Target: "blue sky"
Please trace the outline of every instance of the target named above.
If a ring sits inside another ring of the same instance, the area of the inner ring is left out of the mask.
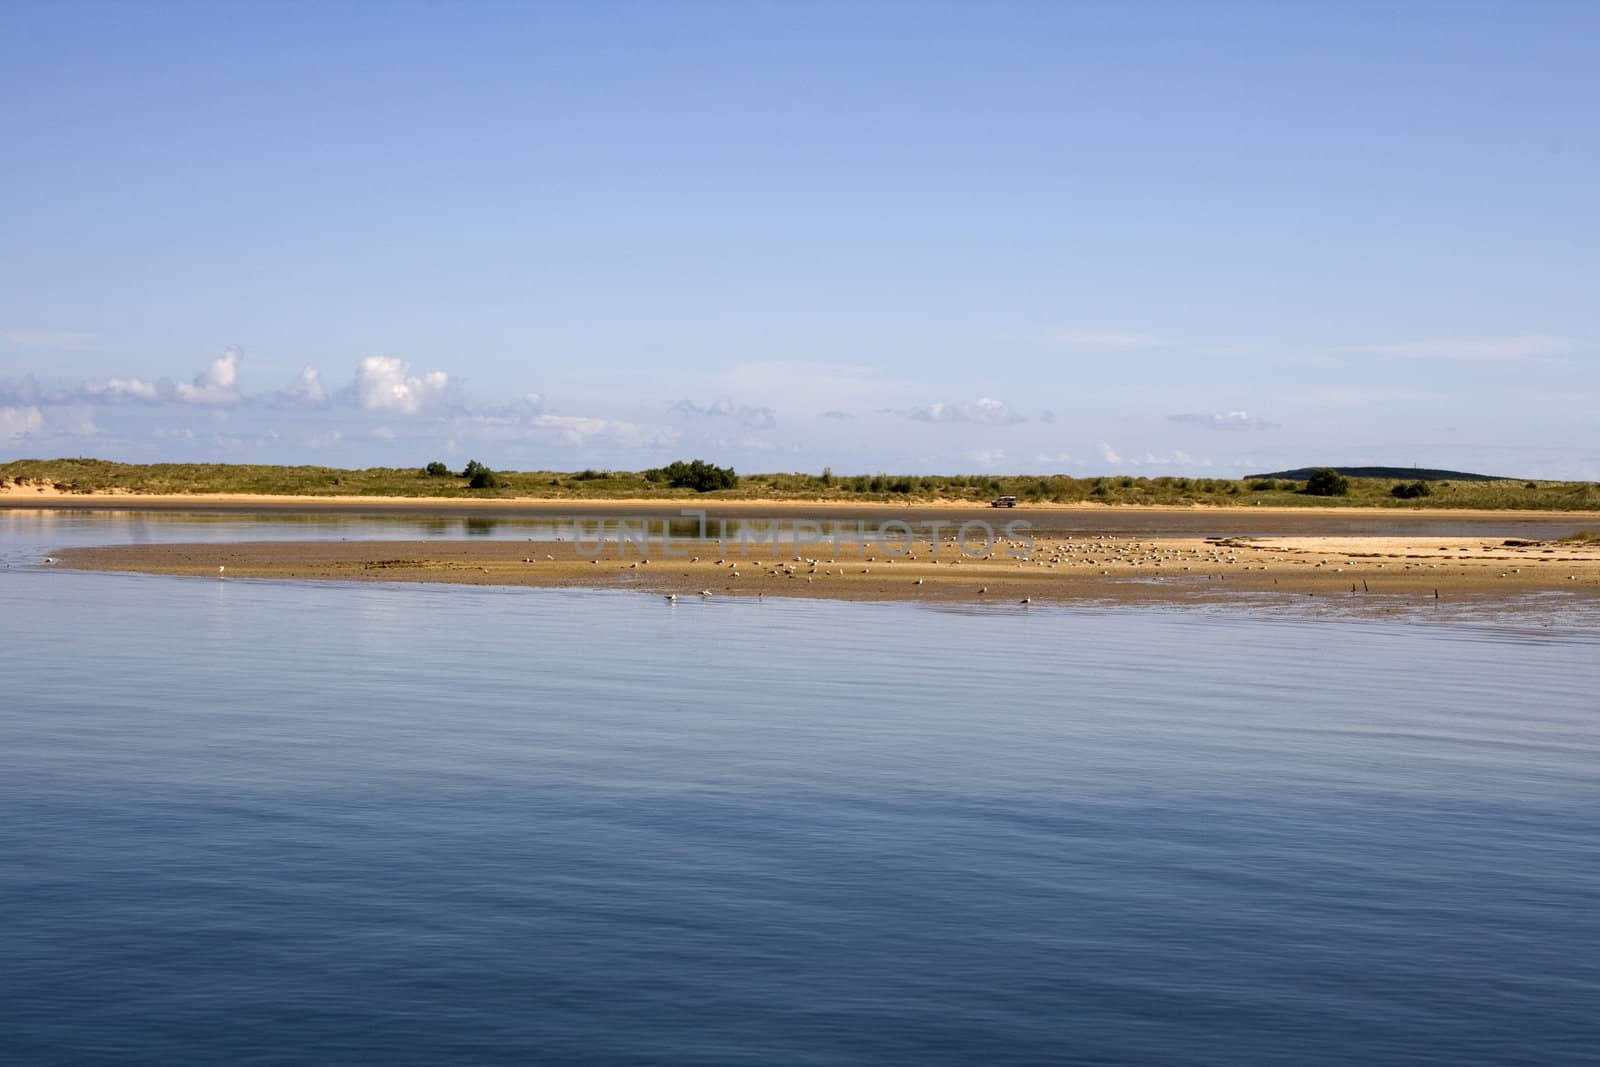
[[[1305,463],[1407,462],[1527,476],[1600,478],[1600,198],[1597,189],[1600,6],[1585,3],[1229,4],[14,4],[0,9],[0,457],[91,454],[113,459],[407,465],[472,457],[503,468],[641,467],[692,455],[755,470],[1234,474]]]

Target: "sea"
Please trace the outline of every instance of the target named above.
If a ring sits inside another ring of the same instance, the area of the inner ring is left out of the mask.
[[[740,598],[682,601],[626,592],[174,578],[73,572],[45,560],[63,545],[170,541],[473,536],[459,525],[421,520],[0,512],[0,1064],[1320,1064],[1594,1064],[1600,1056],[1600,635],[1579,620],[1303,617],[1238,608],[951,606]]]

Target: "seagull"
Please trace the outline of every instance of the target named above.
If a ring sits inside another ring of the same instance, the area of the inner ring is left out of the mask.
[[[219,577],[221,577],[225,570],[225,566],[219,564],[218,571]]]
[[[678,599],[676,594],[667,594],[664,598],[667,602],[671,603],[675,603]]]

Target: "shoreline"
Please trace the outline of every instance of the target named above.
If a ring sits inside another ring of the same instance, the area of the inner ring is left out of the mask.
[[[1379,614],[1446,600],[1492,614],[1531,594],[1561,592],[1600,605],[1600,546],[1539,542],[1508,545],[1483,538],[1303,537],[1246,539],[1096,535],[1092,538],[1041,539],[1027,559],[1012,558],[1003,546],[987,560],[963,556],[955,544],[921,541],[897,558],[874,543],[810,544],[772,554],[768,545],[741,556],[732,542],[681,540],[666,559],[613,545],[580,555],[571,541],[327,541],[125,545],[63,549],[56,557],[68,569],[214,578],[360,582],[415,582],[487,586],[629,590],[679,598],[768,596],[945,604],[1110,602],[1117,603],[1223,604],[1270,596],[1342,602],[1347,610]]]
[[[1408,503],[1292,506],[1242,503],[1148,504],[1083,501],[1022,503],[1014,508],[997,509],[980,502],[947,499],[868,501],[814,498],[640,497],[495,497],[332,495],[225,493],[152,494],[112,491],[69,493],[53,489],[8,487],[0,489],[0,510],[208,510],[281,512],[363,509],[421,511],[449,510],[572,513],[592,509],[611,511],[622,508],[649,511],[677,512],[683,510],[729,512],[744,508],[767,512],[790,509],[799,512],[941,511],[972,512],[1001,516],[1064,512],[1108,515],[1123,512],[1150,514],[1376,515],[1393,516],[1575,520],[1600,521],[1600,510],[1457,508],[1420,506]]]
[[[1035,537],[1082,538],[1103,535],[1137,537],[1404,536],[1513,538],[1548,541],[1600,529],[1600,513],[1587,512],[1355,506],[1193,505],[1115,504],[1027,504],[1009,510],[952,501],[919,502],[797,501],[776,499],[582,498],[317,497],[232,494],[76,494],[0,491],[0,521],[49,523],[53,516],[133,514],[164,521],[181,521],[185,515],[264,522],[292,517],[329,521],[515,523],[673,519],[702,513],[708,522],[816,522],[832,532],[830,524],[863,524],[865,533],[888,521],[905,522],[922,538],[951,532],[965,522],[980,522],[1001,530],[1010,522],[1023,522]],[[383,536],[368,529],[359,537]],[[530,529],[532,536],[555,536]]]

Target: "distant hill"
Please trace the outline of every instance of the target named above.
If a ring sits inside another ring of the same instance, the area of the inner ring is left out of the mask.
[[[1426,481],[1450,481],[1485,482],[1510,480],[1502,477],[1456,471],[1410,467],[1363,466],[1359,467],[1338,466],[1331,468],[1348,477],[1396,479]],[[1247,479],[1265,478],[1305,481],[1320,467],[1308,467],[1272,473],[1247,475]]]

